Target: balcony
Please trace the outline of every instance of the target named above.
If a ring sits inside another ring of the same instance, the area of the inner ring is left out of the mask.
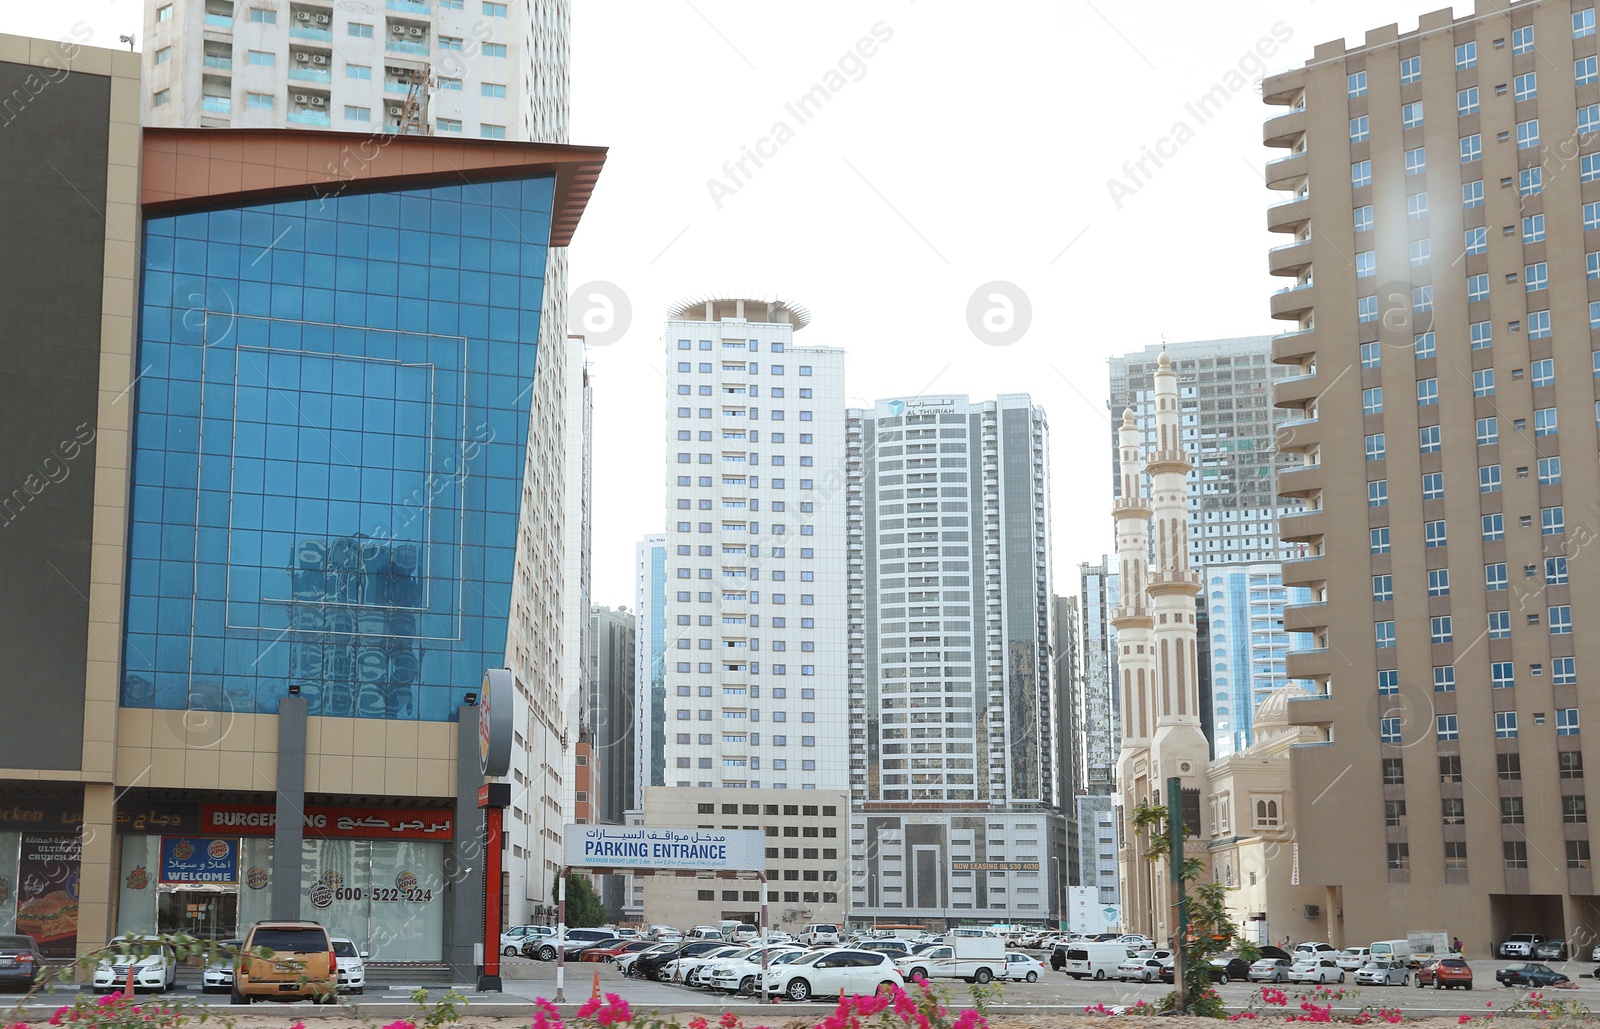
[[[231,56],[207,53],[203,57],[203,68],[231,73],[233,69],[233,64]]]
[[[1273,339],[1271,357],[1273,362],[1279,364],[1299,364],[1302,358],[1315,352],[1317,345],[1314,329],[1309,328],[1278,335]]]
[[[1263,129],[1263,142],[1266,147],[1287,148],[1296,144],[1306,131],[1306,112],[1304,107],[1292,109],[1285,113],[1270,117],[1265,121]]]
[[[1332,651],[1326,647],[1288,652],[1286,656],[1286,667],[1287,677],[1294,678],[1325,679],[1333,674],[1336,659]],[[1339,664],[1345,664],[1340,659]]]
[[[1317,555],[1283,562],[1282,578],[1285,586],[1321,587],[1326,582],[1327,570],[1324,556]],[[1300,673],[1291,672],[1291,677],[1300,677]]]
[[[231,113],[231,98],[226,96],[209,96],[203,96],[201,107],[203,111],[212,113],[225,114]]]
[[[311,24],[297,22],[289,29],[291,38],[332,42],[333,36],[331,29]]]
[[[388,10],[406,14],[418,15],[425,17],[431,15],[430,3],[425,0],[387,0],[386,6]]]
[[[331,84],[331,73],[326,67],[304,66],[295,66],[290,68],[288,75],[289,80],[314,82],[325,84]]]
[[[1335,706],[1332,696],[1325,694],[1291,698],[1287,705],[1287,715],[1290,725],[1323,727],[1332,725],[1335,717]],[[1397,702],[1396,707],[1401,707]]]
[[[1267,226],[1269,231],[1300,234],[1308,224],[1310,219],[1310,203],[1307,195],[1290,198],[1271,205],[1267,211]]]
[[[1313,632],[1328,627],[1328,605],[1324,603],[1308,603],[1284,607],[1283,628],[1285,632]]]
[[[1270,301],[1272,318],[1284,320],[1300,321],[1313,310],[1315,299],[1313,284],[1308,282],[1283,289],[1273,294]]]
[[[1305,150],[1270,161],[1266,167],[1266,184],[1269,189],[1286,190],[1293,189],[1303,181],[1308,173],[1309,159]]]
[[[330,127],[330,115],[324,111],[300,110],[292,110],[287,114],[286,119],[289,124],[302,125],[317,127]]]
[[[1279,516],[1279,538],[1284,541],[1312,543],[1324,537],[1327,529],[1327,515],[1325,511],[1318,510],[1292,515]]]
[[[1329,378],[1314,371],[1309,373],[1280,378],[1272,381],[1272,405],[1279,408],[1302,409],[1305,404],[1320,397],[1330,386]]]
[[[1290,276],[1298,278],[1312,264],[1312,242],[1309,238],[1276,246],[1269,250],[1269,274],[1276,276]]]
[[[1316,417],[1286,421],[1275,427],[1275,448],[1281,452],[1300,451],[1321,443],[1320,426]],[[1279,492],[1285,493],[1284,483],[1280,481]],[[1322,484],[1319,477],[1318,484]]]

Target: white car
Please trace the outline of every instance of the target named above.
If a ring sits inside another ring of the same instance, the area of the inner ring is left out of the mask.
[[[364,994],[365,976],[364,959],[370,955],[366,952],[359,950],[351,938],[339,936],[330,937],[337,963],[338,992]]]
[[[741,947],[731,953],[716,956],[706,955],[690,960],[699,962],[690,972],[686,973],[684,981],[687,985],[699,987],[711,987],[713,974],[720,968],[752,964],[759,970],[761,958],[761,947]],[[770,964],[777,951],[769,948],[767,952]],[[803,952],[799,947],[790,947],[789,950]]]
[[[888,955],[862,950],[830,948],[808,952],[793,961],[769,970],[765,982],[768,993],[783,995],[796,1002],[808,1001],[812,996],[833,997],[843,992],[846,996],[875,994],[885,987],[904,984],[903,978]]]
[[[1357,985],[1409,985],[1410,979],[1409,971],[1405,962],[1378,959],[1370,962],[1354,972],[1354,980]]]
[[[506,956],[515,956],[521,953],[522,944],[531,938],[554,936],[556,931],[554,926],[523,924],[509,927],[500,934],[500,946],[502,954]]]
[[[1340,953],[1335,959],[1341,968],[1347,971],[1355,971],[1364,967],[1372,960],[1370,948],[1360,947],[1351,947]]]
[[[1303,942],[1295,946],[1294,951],[1295,960],[1308,957],[1323,957],[1336,958],[1340,952],[1330,944],[1315,942]]]
[[[1139,956],[1128,958],[1116,965],[1115,977],[1125,981],[1153,982],[1159,979],[1163,965],[1162,960],[1152,957]]]
[[[1139,934],[1126,934],[1117,938],[1114,942],[1127,947],[1134,951],[1155,950],[1155,943],[1150,938]]]
[[[1303,983],[1327,983],[1331,982],[1344,983],[1346,974],[1330,956],[1316,957],[1297,957],[1288,973],[1288,981]]]
[[[759,991],[762,968],[758,954],[754,960],[734,961],[726,964],[717,962],[707,975],[703,970],[700,978],[703,984],[714,990],[750,995]],[[769,970],[796,960],[811,952],[802,948],[793,947],[778,951],[768,950],[767,965]]]
[[[813,946],[821,944],[836,946],[840,943],[840,933],[838,925],[828,924],[813,924],[806,926],[798,936],[799,942],[808,946]]]
[[[100,955],[93,975],[93,988],[96,993],[108,993],[124,988],[127,982],[131,965],[135,989],[170,990],[175,985],[177,962],[176,955],[171,947],[161,946],[155,938],[135,935],[119,935],[112,940]]]
[[[729,945],[715,948],[693,956],[681,957],[663,964],[660,970],[660,975],[664,981],[676,981],[694,985],[692,977],[701,964],[708,961],[740,953],[744,948]]]
[[[1039,959],[1023,953],[1009,952],[1005,955],[1006,965],[1004,972],[1004,978],[1009,981],[1037,982],[1048,967]]]
[[[237,938],[218,942],[211,958],[202,973],[202,993],[229,993],[234,979],[234,964],[243,942]]]

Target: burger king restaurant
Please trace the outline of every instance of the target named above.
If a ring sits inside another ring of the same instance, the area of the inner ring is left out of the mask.
[[[444,959],[446,853],[453,834],[453,809],[306,805],[301,817],[304,825],[298,881],[279,884],[273,861],[277,813],[270,804],[221,802],[151,808],[129,819],[119,838],[117,932],[183,933],[214,939],[238,938],[251,923],[271,917],[274,890],[291,890],[298,895],[299,917],[315,920],[387,962],[436,962]]]

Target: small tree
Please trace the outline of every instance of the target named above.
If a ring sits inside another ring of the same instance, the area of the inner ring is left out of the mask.
[[[1180,875],[1185,887],[1188,929],[1189,934],[1182,947],[1183,967],[1177,971],[1182,975],[1189,1014],[1221,1018],[1227,1013],[1210,982],[1211,959],[1222,953],[1238,950],[1243,959],[1252,960],[1258,953],[1252,945],[1242,939],[1227,909],[1227,890],[1221,883],[1199,883],[1205,865],[1199,858],[1186,858]],[[1141,804],[1133,812],[1132,823],[1136,830],[1147,833],[1148,844],[1144,857],[1153,863],[1167,858],[1171,850],[1167,826],[1168,810],[1165,805]],[[1161,1007],[1169,1011],[1177,1004],[1175,991],[1163,999]],[[1185,836],[1192,834],[1191,827],[1183,826]]]
[[[603,902],[595,892],[588,877],[580,874],[569,874],[566,879],[567,887],[566,892],[565,925],[570,928],[579,928],[599,926],[605,922],[607,913]],[[552,902],[559,903],[559,879],[552,882]]]

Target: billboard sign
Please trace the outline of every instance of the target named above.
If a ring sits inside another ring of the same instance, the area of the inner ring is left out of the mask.
[[[565,864],[574,867],[633,869],[759,871],[765,869],[765,835],[759,831],[668,827],[567,825],[564,834]]]

